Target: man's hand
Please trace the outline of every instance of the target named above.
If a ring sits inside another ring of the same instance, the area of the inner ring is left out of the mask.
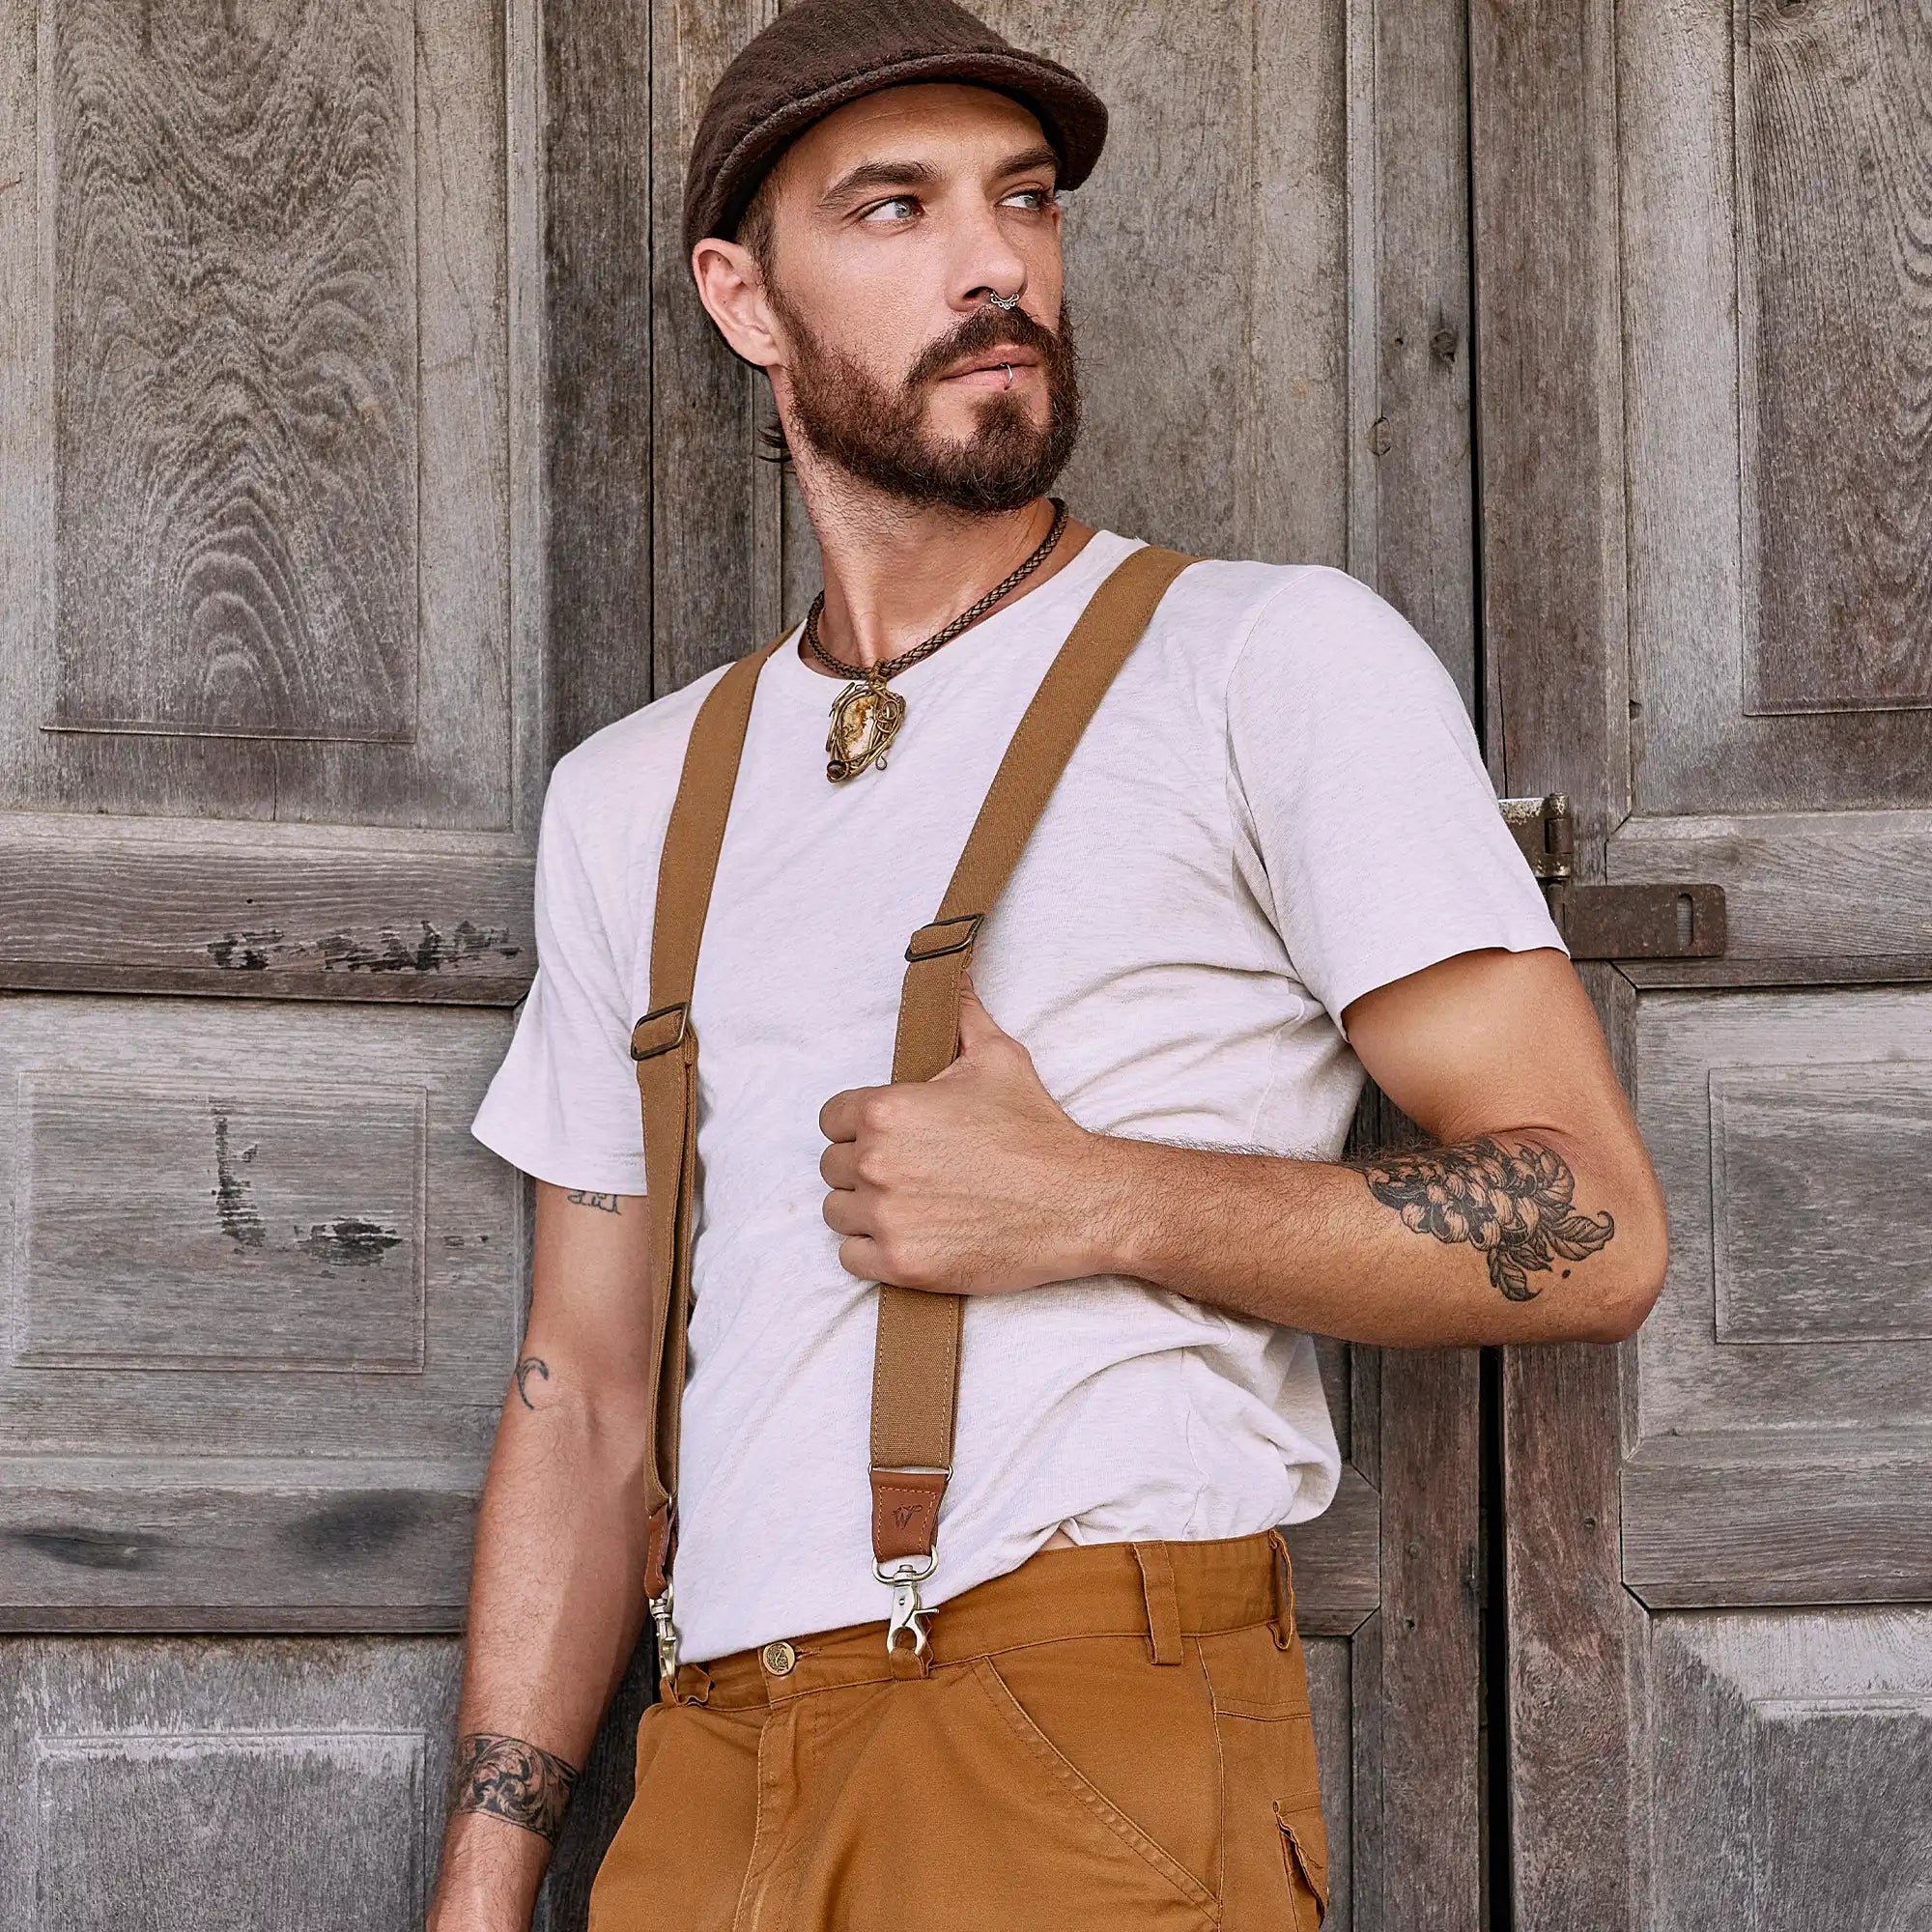
[[[841,1237],[839,1259],[846,1270],[863,1279],[947,1293],[1003,1293],[1096,1272],[1098,1258],[1084,1231],[1094,1225],[1108,1182],[1105,1162],[1095,1158],[1099,1138],[1081,1127],[1047,1094],[1025,1046],[1002,1030],[962,977],[958,1058],[932,1080],[847,1090],[825,1102],[818,1122],[829,1143],[819,1167],[829,1188],[823,1217]]]

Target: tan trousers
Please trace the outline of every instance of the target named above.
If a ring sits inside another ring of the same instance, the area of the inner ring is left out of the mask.
[[[1272,1533],[1206,1543],[1106,1544],[1042,1550],[1015,1571],[949,1600],[932,1614],[928,1657],[887,1659],[882,1619],[680,1668],[674,1698],[650,1707],[639,1727],[635,1800],[596,1877],[590,1932],[1111,1932],[1122,1927],[1315,1932],[1326,1904],[1326,1853],[1305,1677],[1285,1545]]]

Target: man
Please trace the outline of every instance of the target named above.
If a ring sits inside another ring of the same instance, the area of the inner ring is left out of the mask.
[[[1009,46],[948,0],[803,0],[741,53],[705,111],[687,183],[687,240],[698,295],[734,352],[764,371],[824,559],[823,606],[734,684],[717,671],[599,732],[556,766],[540,833],[537,979],[475,1131],[539,1181],[531,1313],[481,1508],[453,1815],[432,1919],[438,1932],[523,1927],[577,1771],[642,1624],[647,1571],[676,1663],[639,1733],[638,1798],[598,1876],[597,1932],[1168,1925],[1314,1926],[1325,1902],[1324,1852],[1293,1604],[1272,1526],[1319,1514],[1339,1477],[1310,1332],[1387,1346],[1625,1338],[1645,1316],[1664,1268],[1661,1200],[1589,1006],[1496,810],[1454,687],[1393,608],[1337,569],[1204,559],[1171,579],[1144,629],[1110,615],[1120,583],[1177,564],[1048,500],[1079,420],[1057,199],[1099,156],[1105,109],[1066,70]],[[1112,627],[1128,644],[994,903],[931,923],[1012,735],[1059,654]],[[950,1456],[882,1462],[873,1406],[900,1399],[878,1310],[953,1307],[965,1295]],[[668,1265],[651,1222],[687,1171],[696,1177],[672,1610],[653,1393]],[[1365,1069],[1436,1145],[1399,1156],[1337,1162]],[[954,974],[933,1078],[904,1077],[915,980],[939,959]],[[696,794],[730,802],[706,912],[677,899]],[[663,965],[670,918],[703,933],[687,1000]],[[696,1162],[658,1094],[695,1065]],[[677,1143],[669,1189],[645,1180],[644,1132]],[[689,744],[742,688],[735,783],[728,732]],[[916,1560],[892,1539],[936,1511]]]

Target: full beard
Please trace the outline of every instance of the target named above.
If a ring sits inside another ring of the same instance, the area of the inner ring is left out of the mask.
[[[928,346],[897,384],[882,382],[844,354],[821,341],[774,286],[768,294],[792,341],[790,425],[822,458],[891,496],[922,505],[939,504],[974,515],[1013,511],[1043,495],[1065,466],[1077,439],[1081,408],[1075,345],[1064,304],[1058,330],[1048,329],[1020,309],[980,308],[947,337]],[[1007,346],[1025,348],[1037,354],[1048,396],[1045,421],[1037,423],[1026,399],[995,390],[980,401],[973,430],[959,440],[936,436],[925,425],[926,388],[960,358]]]

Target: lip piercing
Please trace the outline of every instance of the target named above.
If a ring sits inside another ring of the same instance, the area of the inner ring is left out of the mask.
[[[1010,364],[1002,364],[1006,374],[1006,388],[1009,390],[1012,385],[1012,368]]]

